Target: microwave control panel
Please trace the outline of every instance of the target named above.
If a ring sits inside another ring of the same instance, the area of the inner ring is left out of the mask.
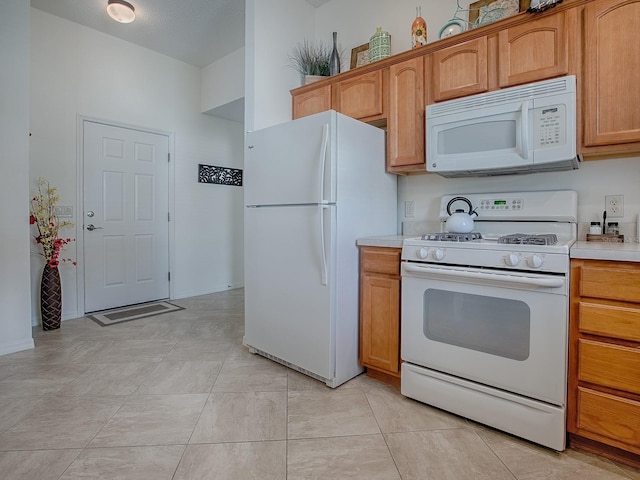
[[[566,145],[566,106],[561,103],[556,105],[550,105],[534,109],[534,130],[535,148],[539,149],[549,148]]]

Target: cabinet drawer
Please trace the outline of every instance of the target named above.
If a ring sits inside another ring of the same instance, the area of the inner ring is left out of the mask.
[[[634,302],[640,301],[640,269],[621,265],[615,267],[609,267],[593,265],[585,265],[581,268],[580,287],[580,295],[584,297],[589,297]]]
[[[640,309],[620,306],[585,302],[580,302],[579,307],[579,328],[581,332],[610,337],[634,341],[640,341]]]
[[[400,261],[401,249],[377,247],[363,247],[361,251],[361,266],[364,272],[373,272],[385,274],[396,275],[400,275]]]
[[[578,404],[577,427],[630,445],[640,446],[640,402],[635,401],[607,394],[584,388],[578,388]]]
[[[579,339],[579,348],[578,375],[580,381],[581,380],[633,393],[640,393],[640,350],[632,348],[588,340]]]

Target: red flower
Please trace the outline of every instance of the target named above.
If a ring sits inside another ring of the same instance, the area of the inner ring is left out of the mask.
[[[29,221],[30,223],[30,225],[32,225],[36,223],[36,219],[34,215],[30,215]]]

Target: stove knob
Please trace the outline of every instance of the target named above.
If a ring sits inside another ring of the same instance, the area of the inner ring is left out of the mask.
[[[425,248],[423,247],[416,251],[416,253],[417,257],[421,259],[426,259],[428,255],[428,250]]]
[[[518,265],[520,261],[520,257],[516,254],[512,253],[505,256],[504,260],[506,264],[506,265],[514,267]]]
[[[440,261],[444,259],[445,255],[445,253],[442,249],[438,248],[433,253],[433,258],[436,260]]]
[[[530,257],[527,260],[528,265],[533,268],[539,268],[541,267],[543,263],[543,258],[538,255],[534,255]]]

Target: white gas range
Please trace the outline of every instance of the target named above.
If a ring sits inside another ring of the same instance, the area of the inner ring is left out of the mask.
[[[447,207],[460,196],[477,210],[473,232],[456,235],[438,232],[404,240],[402,253],[402,394],[506,431],[557,450],[565,449],[565,430],[569,289],[569,250],[577,236],[577,194],[573,191],[545,191],[450,195],[442,196],[440,216],[443,228],[448,217]]]

